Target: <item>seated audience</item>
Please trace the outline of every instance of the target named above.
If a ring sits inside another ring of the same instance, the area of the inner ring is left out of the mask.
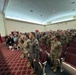
[[[52,65],[53,65],[51,69],[54,71],[52,72],[56,72],[58,67],[59,67],[59,63],[58,58],[59,60],[62,52],[62,46],[67,45],[66,47],[70,47],[69,46],[70,43],[75,41],[76,39],[76,30],[74,29],[70,29],[66,30],[62,30],[52,31],[52,30],[45,32],[37,32],[33,33],[35,32],[27,33],[18,33],[17,35],[16,30],[12,36],[11,34],[6,36],[5,37],[6,43],[10,50],[11,48],[11,50],[15,49],[20,50],[18,49],[22,50],[23,54],[23,55],[26,59],[30,58],[30,62],[32,67],[33,67],[34,70],[37,75],[43,75],[42,69],[39,64],[38,62],[39,62],[40,53],[40,49],[42,51],[45,51],[48,55],[48,56],[52,57],[50,58]],[[2,43],[1,36],[0,34],[0,43]],[[46,46],[45,48],[47,49],[43,50],[42,49],[42,47],[43,47]],[[30,64],[27,64],[27,66],[30,66]],[[41,43],[41,46],[38,45]],[[49,48],[49,52],[47,51]],[[45,46],[42,46],[43,44]]]
[[[13,50],[14,48],[14,43],[13,36],[10,34],[8,37],[7,44],[10,50]]]
[[[8,35],[6,35],[5,38],[6,45],[7,45],[8,37]]]

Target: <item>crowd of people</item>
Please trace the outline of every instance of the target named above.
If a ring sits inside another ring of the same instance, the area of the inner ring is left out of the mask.
[[[17,33],[16,31],[9,35],[5,36],[6,41],[6,45],[7,45],[9,49],[13,51],[14,50],[21,50],[23,53],[23,57],[29,60],[30,63],[34,70],[37,75],[43,75],[42,68],[39,67],[39,62],[38,64],[39,60],[39,56],[40,58],[39,52],[40,54],[41,49],[39,45],[39,43],[45,44],[46,45],[50,47],[50,53],[49,53],[51,58],[50,58],[53,63],[52,67],[50,68],[54,71],[52,72],[56,72],[57,70],[58,65],[59,67],[58,62],[59,64],[58,60],[60,57],[62,53],[62,45],[63,47],[66,43],[68,49],[69,44],[74,41],[76,40],[76,30],[74,29],[69,29],[67,30],[62,30],[52,31],[52,30],[44,32],[38,32],[40,31],[36,32],[24,33]]]

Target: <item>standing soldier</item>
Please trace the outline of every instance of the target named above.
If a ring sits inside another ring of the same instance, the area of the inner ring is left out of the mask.
[[[72,38],[73,38],[71,33],[69,32],[67,32],[68,42],[68,47],[71,42],[72,42]]]
[[[24,42],[23,43],[23,39],[22,35],[23,37],[22,33],[19,33],[18,36],[18,49],[19,47],[22,51],[22,45]]]
[[[37,39],[35,39],[35,34],[36,33],[32,32],[29,34],[29,38],[31,39],[30,46],[30,48],[28,56],[30,55],[31,60],[31,64],[34,70],[37,75],[44,75],[41,73],[43,73],[41,68],[39,64],[39,55],[40,51],[39,44]]]
[[[64,32],[61,32],[60,39],[60,41],[62,45],[66,45],[68,42],[68,38]]]
[[[27,58],[28,53],[29,49],[29,45],[30,41],[29,36],[26,34],[23,36],[24,42],[22,46],[24,57]]]
[[[54,72],[58,71],[57,70],[57,66],[58,68],[59,63],[58,59],[60,58],[62,52],[62,48],[61,44],[58,40],[58,38],[59,37],[55,36],[53,41],[51,43],[51,58],[53,62],[53,67],[51,68],[53,71]]]

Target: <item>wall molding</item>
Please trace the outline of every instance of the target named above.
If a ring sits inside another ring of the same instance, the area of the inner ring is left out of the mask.
[[[41,26],[45,26],[45,25],[34,23],[24,21],[18,20],[7,18],[5,19],[8,20],[18,22],[27,23],[32,24],[36,25],[34,24]]]

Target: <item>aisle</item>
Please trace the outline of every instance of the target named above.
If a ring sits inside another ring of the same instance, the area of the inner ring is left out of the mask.
[[[61,73],[59,69],[55,74],[51,69],[50,66],[47,62],[46,68],[46,72],[47,74],[45,75],[72,75],[66,71],[64,71]]]

